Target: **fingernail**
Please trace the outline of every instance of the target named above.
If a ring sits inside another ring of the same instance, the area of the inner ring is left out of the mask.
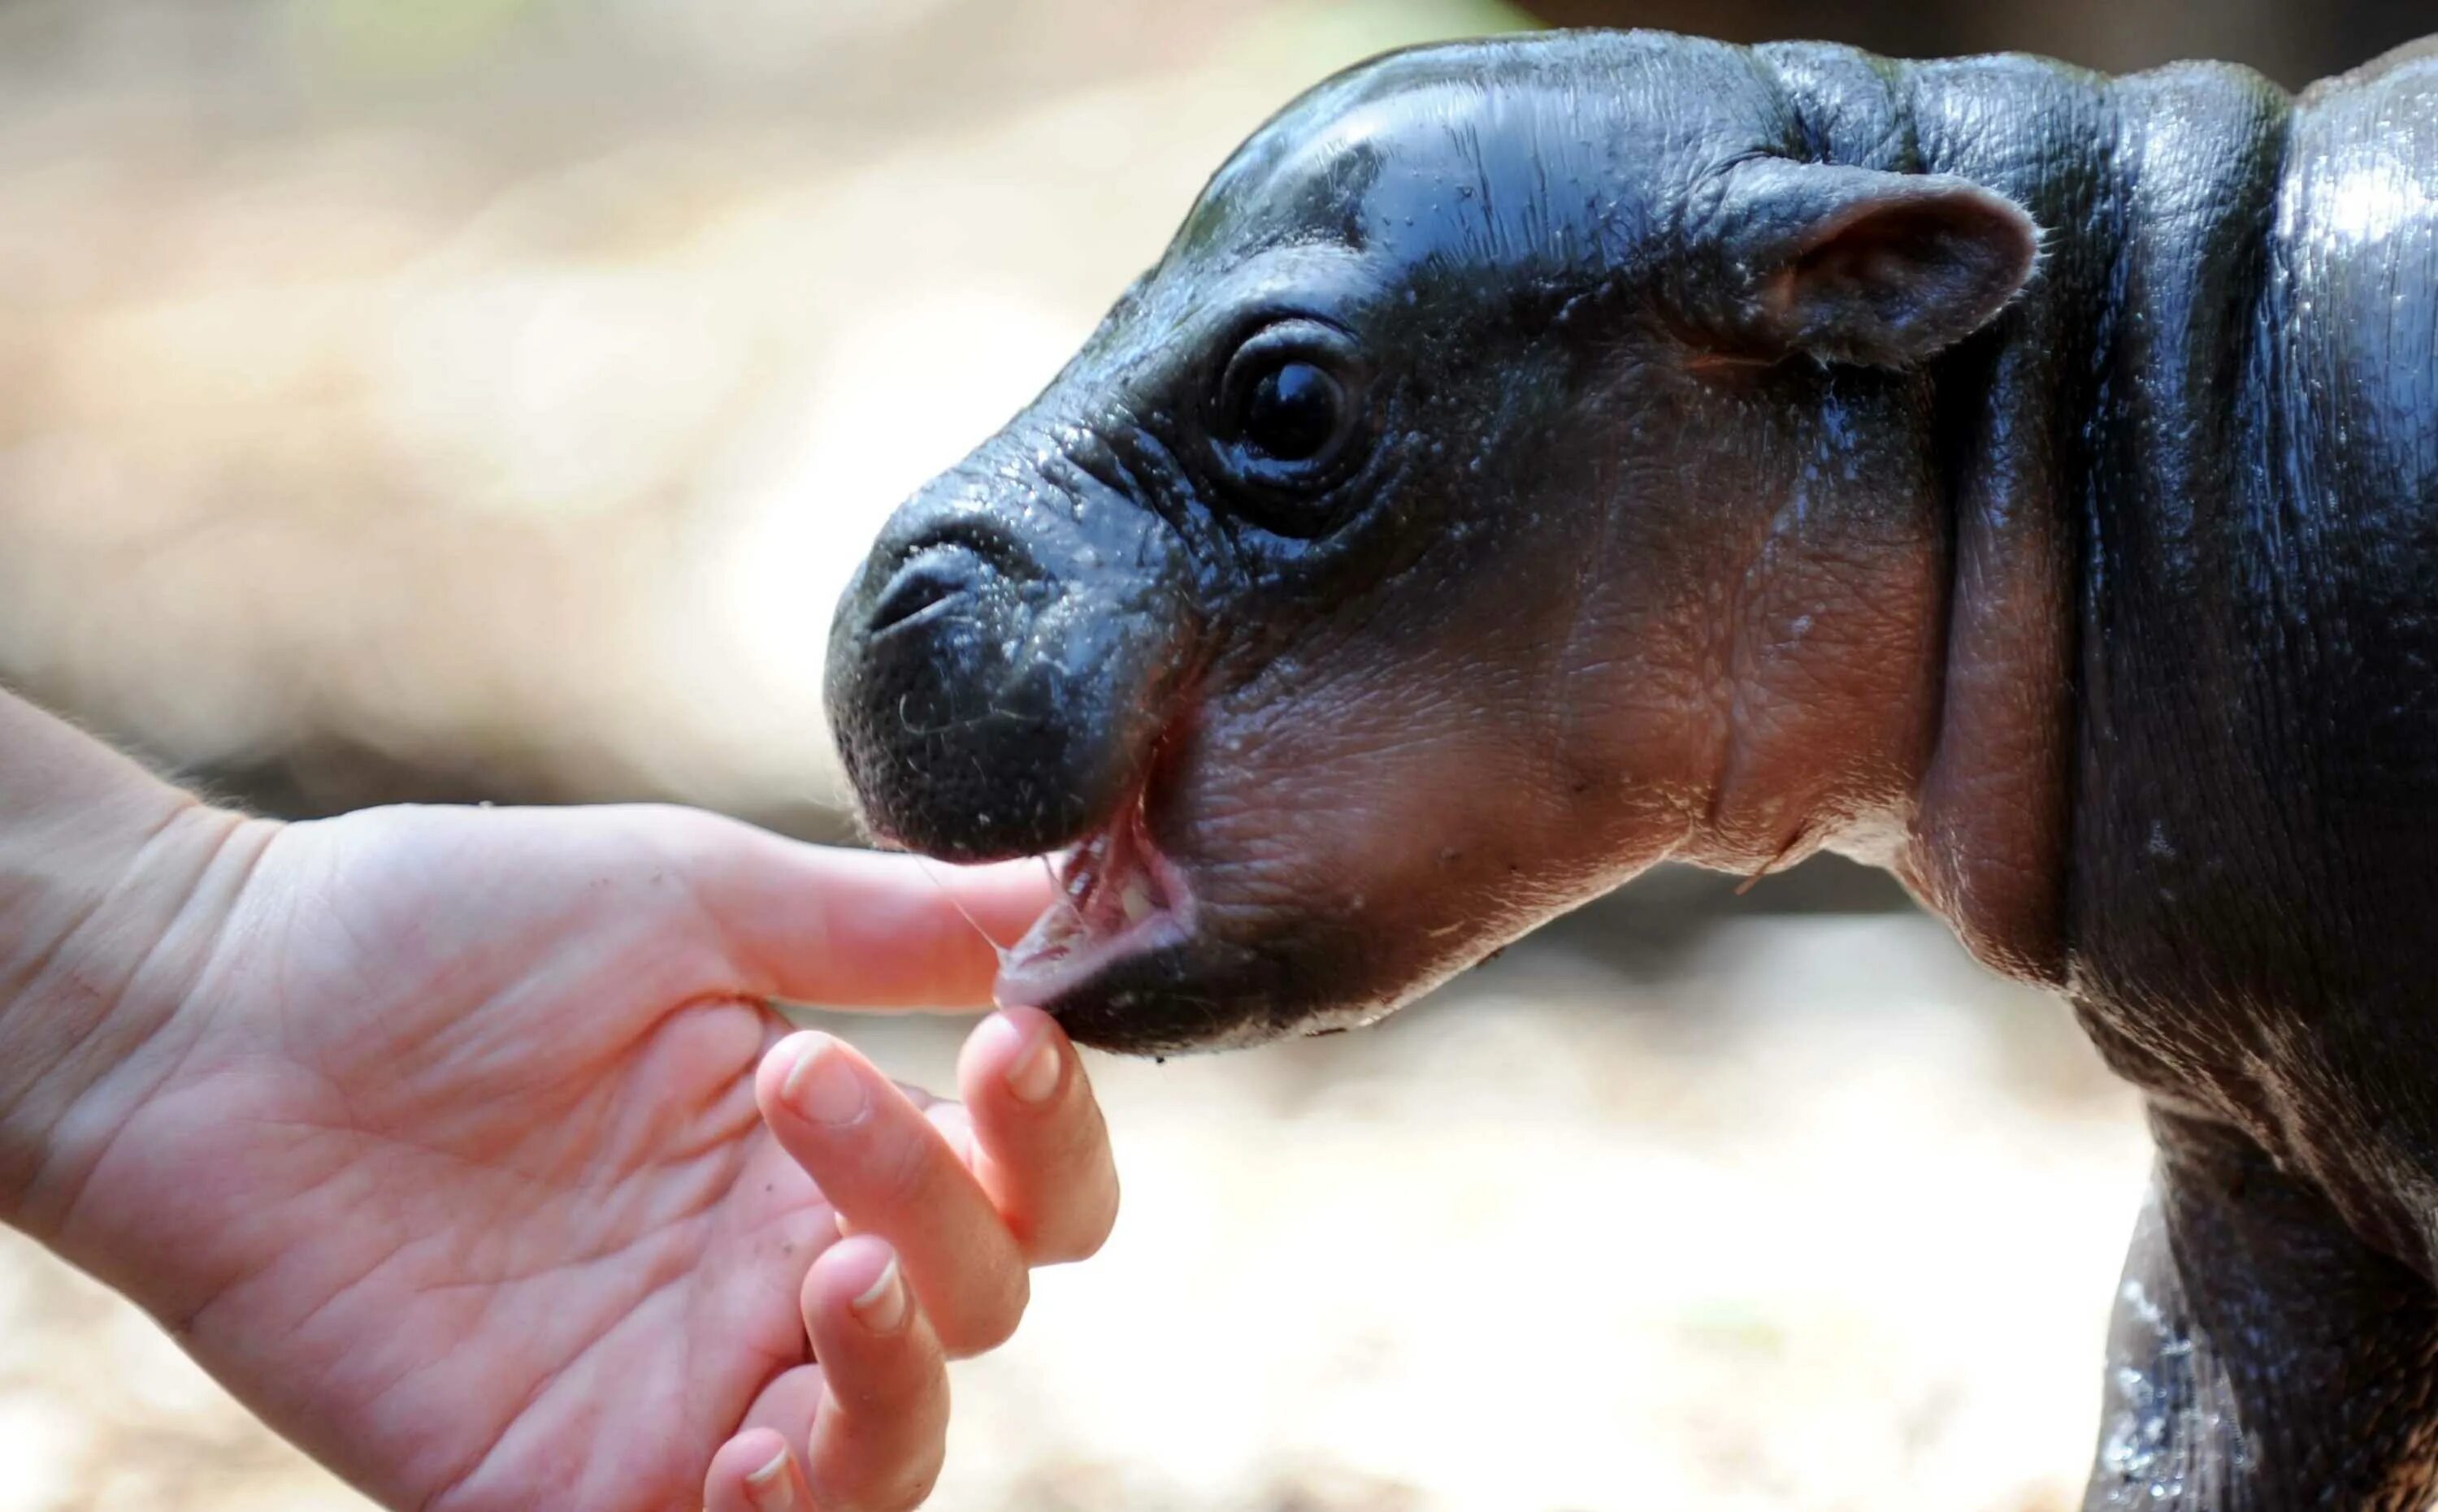
[[[1033,1042],[1005,1074],[1005,1081],[1018,1100],[1032,1104],[1043,1103],[1055,1092],[1059,1081],[1060,1065],[1057,1048],[1047,1029],[1036,1031]]]
[[[813,1033],[783,1082],[783,1096],[802,1115],[812,1121],[832,1127],[852,1124],[863,1115],[867,1100],[862,1081],[839,1042],[824,1034]]]
[[[757,1512],[798,1512],[794,1479],[789,1473],[789,1452],[784,1448],[769,1463],[744,1477],[747,1498]]]
[[[866,1291],[852,1301],[851,1308],[870,1329],[879,1334],[893,1331],[904,1319],[906,1312],[906,1297],[897,1259],[892,1256],[883,1272]]]

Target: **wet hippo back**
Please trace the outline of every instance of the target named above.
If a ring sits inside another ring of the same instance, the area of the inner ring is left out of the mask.
[[[2201,70],[2126,84],[2152,126],[2131,165],[2124,267],[2084,524],[2079,717],[2070,899],[2078,1000],[2118,1067],[2245,1127],[2273,1156],[2317,1174],[2359,1226],[2427,1270],[2430,1231],[2418,1210],[2438,1179],[2438,1042],[2418,1029],[2433,1009],[2425,964],[2438,905],[2438,59],[2425,50],[2317,89],[2298,103]]]

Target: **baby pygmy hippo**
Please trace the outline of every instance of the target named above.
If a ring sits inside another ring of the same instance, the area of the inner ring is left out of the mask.
[[[897,512],[844,600],[827,694],[847,765],[877,834],[944,857],[1067,852],[1067,896],[1020,945],[1000,984],[1097,1046],[1147,1052],[1240,1045],[1374,1019],[1532,926],[1667,858],[1757,874],[1826,848],[1890,869],[1992,969],[2054,988],[2149,1106],[2160,1154],[2120,1295],[2091,1508],[2421,1511],[2438,1490],[2438,49],[2424,43],[2292,98],[2242,68],[2197,63],[2115,79],[2025,57],[1901,63],[1842,48],[1585,32],[1433,47],[1382,59],[1324,82],[1261,129],[1214,177],[1170,247],[1034,405]]]

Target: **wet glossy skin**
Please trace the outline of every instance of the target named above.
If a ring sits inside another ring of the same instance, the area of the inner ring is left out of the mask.
[[[1893,868],[1988,963],[2064,991],[2113,1065],[2152,1094],[2163,1148],[2157,1198],[2129,1260],[2093,1506],[2421,1508],[2438,1487],[2438,1319],[2429,1287],[2438,1173],[2438,1043],[2420,942],[2438,893],[2438,57],[2400,55],[2295,102],[2242,70],[2202,64],[2114,81],[2026,59],[1900,65],[1826,46],[1741,49],[1646,35],[1577,34],[1410,53],[1332,80],[1273,121],[1214,180],[1167,255],[1031,411],[895,518],[840,612],[829,693],[844,752],[876,830],[944,855],[1084,850],[1073,910],[1047,922],[1004,981],[1098,1044],[1145,1050],[1234,1044],[1374,1017],[1538,922],[1666,856],[1753,871],[1830,846]]]

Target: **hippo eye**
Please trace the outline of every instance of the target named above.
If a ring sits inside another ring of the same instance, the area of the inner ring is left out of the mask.
[[[1310,362],[1288,360],[1256,378],[1246,400],[1238,433],[1244,444],[1277,461],[1290,463],[1307,462],[1324,451],[1339,431],[1345,400],[1343,388],[1334,377]]]
[[[1218,387],[1215,439],[1221,458],[1237,483],[1275,502],[1281,496],[1310,497],[1328,491],[1360,460],[1355,439],[1362,427],[1361,363],[1352,340],[1337,328],[1311,321],[1294,319],[1263,328],[1236,350]],[[1285,521],[1317,529],[1317,521]]]

